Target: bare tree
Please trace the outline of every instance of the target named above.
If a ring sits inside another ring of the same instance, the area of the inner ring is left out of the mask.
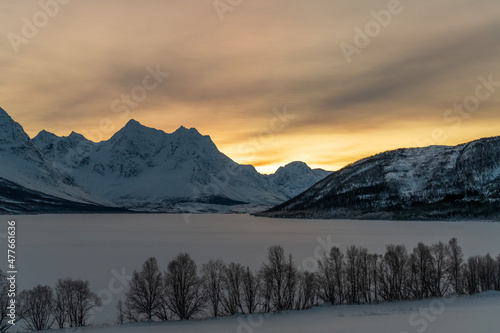
[[[369,263],[370,277],[372,281],[371,283],[372,287],[373,294],[373,298],[370,298],[369,302],[371,303],[373,301],[378,302],[380,299],[380,293],[379,274],[380,274],[379,270],[381,265],[382,257],[382,256],[377,254],[373,254],[370,256]]]
[[[447,269],[448,263],[447,254],[449,251],[448,246],[441,241],[431,246],[430,250],[431,252],[433,265],[431,285],[431,297],[440,297],[444,295],[448,292],[449,288],[449,279],[447,275]]]
[[[158,266],[156,258],[152,257],[145,261],[140,272],[134,271],[129,285],[129,289],[126,295],[127,299],[127,305],[134,318],[138,318],[140,320],[151,320],[155,314],[155,311],[159,310],[161,305],[162,281],[162,276]]]
[[[233,315],[239,312],[243,312],[243,307],[241,298],[244,269],[242,265],[234,263],[230,263],[227,267],[224,267],[223,272],[223,291],[221,300],[225,314],[229,315]]]
[[[318,270],[317,274],[318,280],[318,295],[322,301],[335,305],[336,301],[336,285],[334,277],[335,277],[335,269],[332,261],[329,256],[325,255],[322,259],[318,260]]]
[[[372,282],[370,266],[371,255],[369,253],[368,249],[364,248],[359,248],[358,253],[358,263],[359,267],[358,272],[358,283],[359,297],[358,301],[366,303],[367,302],[371,302],[371,298],[372,288],[371,284]]]
[[[322,259],[318,261],[318,295],[320,299],[333,305],[343,303],[344,275],[344,269],[345,265],[344,260],[344,255],[338,247],[332,247],[328,256],[325,255]]]
[[[268,262],[264,264],[261,270],[261,274],[263,282],[262,284],[263,288],[263,295],[267,302],[266,306],[270,312],[273,309],[277,311],[280,311],[284,309],[284,299],[283,301],[285,285],[285,257],[283,248],[279,246],[273,246],[268,249]]]
[[[257,307],[259,302],[258,293],[260,287],[260,283],[258,278],[251,272],[248,266],[247,267],[243,274],[242,281],[242,301],[245,306],[247,313],[251,314],[257,311]]]
[[[51,287],[38,285],[34,289],[22,291],[19,295],[20,307],[20,311],[24,320],[25,329],[36,331],[49,330],[52,326],[55,320],[52,315],[53,292]]]
[[[259,288],[259,292],[258,296],[261,301],[260,304],[261,312],[268,313],[272,311],[272,301],[273,285],[273,281],[272,276],[269,270],[264,267],[262,267],[259,271],[257,276],[259,283],[258,282]]]
[[[270,302],[271,307],[276,311],[288,310],[293,308],[294,301],[297,283],[297,271],[293,262],[292,256],[290,255],[287,261],[285,257],[283,248],[280,246],[271,246],[268,250],[268,261],[264,264],[261,275],[263,279],[264,292],[265,296]]]
[[[406,299],[407,293],[408,291],[406,287],[407,271],[408,273],[407,267],[409,259],[405,245],[398,245],[390,244],[386,246],[386,252],[384,256],[385,269],[383,273],[385,276],[384,280],[386,284],[387,290],[386,296],[387,300],[399,300]]]
[[[495,290],[500,291],[500,255],[498,255],[496,261],[496,265],[497,269],[496,270],[497,272],[496,277]]]
[[[344,259],[344,255],[339,248],[333,247],[330,251],[330,259],[332,263],[333,267],[334,275],[334,282],[336,286],[336,295],[337,303],[339,304],[343,302],[345,298],[344,285],[344,281],[345,279],[344,274],[345,264]]]
[[[480,263],[479,272],[479,281],[482,291],[491,290],[495,290],[496,274],[496,262],[488,252],[485,256],[481,257],[479,263]]]
[[[448,243],[447,252],[447,258],[448,256],[447,265],[447,273],[449,274],[451,282],[451,286],[453,287],[455,293],[459,294],[463,293],[464,282],[463,281],[463,255],[461,247],[459,246],[456,238],[452,238]]]
[[[346,298],[347,304],[352,304],[359,303],[359,288],[360,290],[359,281],[360,272],[359,249],[355,246],[349,246],[346,252],[345,275],[346,273]]]
[[[121,325],[125,323],[127,319],[126,314],[126,310],[122,300],[119,300],[116,306],[117,312],[116,320],[116,324]]]
[[[57,323],[59,329],[62,329],[67,321],[67,310],[68,306],[67,301],[68,303],[71,295],[67,295],[67,288],[64,286],[68,283],[64,283],[61,279],[56,286],[55,291],[55,295],[53,301],[53,314],[54,318]]]
[[[70,278],[63,279],[59,279],[56,285],[56,304],[54,304],[56,321],[58,321],[59,326],[63,326],[66,321],[70,327],[81,327],[86,326],[92,309],[102,305],[102,301],[100,299],[95,293],[91,292],[88,281],[78,280],[74,280]],[[65,321],[59,321],[64,316]]]
[[[467,291],[469,294],[473,294],[477,293],[481,291],[480,286],[480,274],[481,256],[474,256],[469,258],[464,266],[464,280]]]
[[[169,263],[167,271],[165,274],[165,299],[167,307],[181,320],[187,320],[191,318],[202,311],[205,303],[201,286],[201,280],[197,275],[197,269],[195,263],[187,253],[181,253]]]
[[[290,310],[294,308],[295,300],[297,294],[297,290],[299,282],[298,271],[294,262],[291,254],[289,254],[287,262],[285,268],[286,275],[285,284],[285,295],[284,302],[286,310]]]
[[[206,299],[210,307],[211,315],[214,317],[218,317],[221,313],[221,307],[223,288],[223,284],[225,265],[221,260],[211,260],[206,264],[202,265],[202,284]]]
[[[298,288],[296,304],[295,309],[299,310],[311,308],[316,302],[317,290],[318,283],[317,282],[317,277],[315,273],[305,271],[298,274]]]
[[[128,300],[125,300],[125,304],[124,302],[123,307],[124,312],[125,320],[129,322],[140,322],[142,318],[138,316],[135,312],[132,312],[131,307],[132,309],[132,305],[128,303]]]
[[[409,287],[414,298],[421,299],[430,297],[431,293],[432,279],[434,278],[433,273],[433,258],[429,247],[420,241],[417,246],[413,251],[409,258],[410,274],[410,283]]]

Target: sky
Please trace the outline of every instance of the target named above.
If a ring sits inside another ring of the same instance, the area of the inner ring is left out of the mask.
[[[182,126],[197,128],[200,133],[210,136],[221,151],[238,163],[255,165],[260,172],[269,173],[292,161],[301,160],[313,167],[336,170],[361,158],[391,149],[434,145],[453,145],[500,134],[500,6],[498,0],[308,0],[214,0],[185,1],[169,0],[46,0],[34,1],[2,0],[0,8],[0,105],[33,137],[43,129],[64,137],[75,131],[94,141],[106,140],[132,119],[169,133]]]

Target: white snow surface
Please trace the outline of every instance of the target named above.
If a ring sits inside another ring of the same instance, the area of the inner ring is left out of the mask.
[[[137,324],[127,324],[120,326],[81,329],[81,333],[161,333],[165,332],[188,333],[254,333],[355,333],[411,333],[415,332],[438,333],[500,333],[500,317],[498,313],[500,306],[500,292],[487,292],[478,295],[416,301],[386,303],[369,305],[335,306],[324,306],[301,311],[289,311],[277,314],[268,315],[256,314],[213,319],[210,320],[156,323],[152,322]]]
[[[53,162],[46,157],[38,150],[20,125],[11,118],[4,110],[0,108],[0,177],[16,183],[28,189],[37,191],[72,201],[87,203],[100,203],[113,206],[111,202],[98,198],[85,191],[75,183],[73,179]]]

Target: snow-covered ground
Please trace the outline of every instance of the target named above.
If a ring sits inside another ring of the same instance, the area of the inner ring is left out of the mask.
[[[327,306],[301,311],[292,311],[270,315],[261,315],[239,316],[198,321],[136,324],[128,324],[121,326],[82,329],[81,333],[161,333],[165,332],[186,333],[278,333],[282,332],[293,333],[348,333],[415,333],[495,333],[500,332],[500,292],[487,292],[479,295],[416,301],[386,303],[374,305]]]
[[[317,258],[328,248],[334,245],[344,250],[351,244],[366,247],[372,253],[384,254],[386,243],[405,244],[410,252],[421,240],[428,245],[440,241],[446,242],[456,236],[465,256],[492,254],[495,258],[500,252],[500,223],[480,222],[411,222],[377,221],[309,220],[295,220],[260,218],[247,215],[229,215],[209,214],[195,215],[157,214],[131,214],[127,215],[71,215],[3,216],[5,229],[0,231],[0,253],[6,253],[5,233],[7,219],[17,220],[17,240],[18,290],[32,288],[38,284],[54,286],[58,278],[68,277],[89,280],[91,289],[103,298],[104,307],[97,312],[92,324],[97,325],[114,322],[116,312],[115,303],[124,297],[126,289],[126,279],[134,270],[138,270],[146,259],[152,256],[156,257],[162,270],[166,269],[168,262],[180,252],[189,252],[199,267],[210,259],[222,259],[227,263],[234,261],[257,270],[266,259],[267,248],[272,245],[280,245],[294,256],[295,263],[302,269],[313,269]],[[290,328],[278,332],[333,332],[337,324],[351,322],[354,328],[350,331],[346,328],[342,332],[366,332],[361,328],[357,329],[356,325],[378,329],[382,324],[394,321],[406,326],[395,331],[419,332],[408,324],[409,310],[399,311],[399,307],[416,308],[429,306],[430,302],[391,304],[373,308],[366,306],[349,308],[319,309],[291,314],[281,314],[267,320],[263,332],[271,331],[282,324]],[[471,324],[483,322],[481,314],[489,315],[491,306],[499,314],[499,295],[491,298],[474,300],[469,307],[467,298],[451,305],[441,318],[469,318]],[[236,326],[234,318],[196,323],[172,323],[173,328],[147,328],[153,330],[180,332],[186,324],[186,332],[197,331],[233,332]],[[386,306],[396,306],[395,310],[386,310],[390,314],[356,318],[356,310],[384,314]],[[331,329],[325,329],[307,330],[316,323],[329,323]],[[6,260],[1,260],[0,269],[5,271]],[[474,330],[450,330],[450,332],[477,332]],[[434,327],[442,327],[437,319]],[[467,311],[472,311],[470,316],[464,316]],[[296,330],[302,322],[302,330]]]

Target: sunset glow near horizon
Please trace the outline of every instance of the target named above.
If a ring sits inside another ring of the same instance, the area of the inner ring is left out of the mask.
[[[195,128],[202,134],[210,136],[221,152],[240,164],[253,164],[261,173],[272,173],[280,166],[299,159],[314,168],[336,170],[361,158],[391,149],[435,145],[453,145],[500,134],[500,8],[497,0],[312,1],[280,0],[271,2],[212,0],[193,3],[164,0],[138,2],[129,0],[95,1],[42,0],[32,2],[6,1],[0,7],[0,32],[0,106],[33,137],[43,129],[64,137],[75,131],[94,141],[107,140],[131,119],[169,133],[180,127]]]

